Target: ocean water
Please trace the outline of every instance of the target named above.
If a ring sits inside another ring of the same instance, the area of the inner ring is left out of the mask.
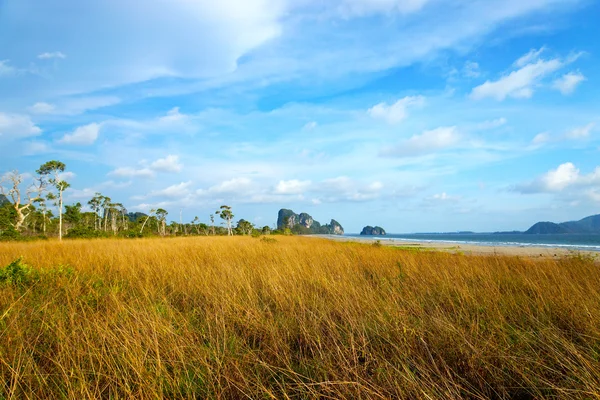
[[[589,251],[596,251],[600,252],[600,234],[546,234],[534,235],[514,233],[499,234],[487,233],[422,233],[417,234],[388,234],[384,236],[361,236],[357,234],[345,234],[349,237],[368,238],[381,241],[392,240],[402,242],[426,242],[430,243],[467,244],[486,246],[509,246],[532,247],[556,247],[574,250]]]

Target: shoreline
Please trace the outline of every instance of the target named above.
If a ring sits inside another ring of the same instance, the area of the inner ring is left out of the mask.
[[[470,255],[502,255],[536,257],[561,257],[573,254],[579,254],[591,256],[600,256],[600,251],[571,249],[563,247],[535,246],[501,245],[497,245],[499,246],[456,242],[438,242],[398,239],[382,237],[364,237],[366,238],[330,235],[304,235],[304,237],[315,237],[344,242],[352,242],[368,244],[379,241],[382,246],[392,246],[401,248],[430,250],[431,251],[440,251],[458,253],[462,253]]]

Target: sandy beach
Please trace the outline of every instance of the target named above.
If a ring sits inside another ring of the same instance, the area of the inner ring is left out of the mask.
[[[594,256],[600,256],[600,252],[594,251],[585,251],[573,250],[560,247],[511,246],[492,246],[456,243],[437,243],[416,241],[396,240],[392,238],[381,237],[377,238],[368,237],[362,238],[344,236],[324,235],[314,235],[306,237],[317,237],[346,242],[374,243],[379,240],[380,245],[410,248],[419,248],[425,250],[429,250],[442,251],[475,255],[511,255],[533,257],[561,257],[572,254],[582,254]]]

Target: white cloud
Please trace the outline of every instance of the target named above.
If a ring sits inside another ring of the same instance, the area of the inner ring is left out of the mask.
[[[158,172],[165,172],[176,173],[182,171],[183,165],[179,161],[179,156],[175,155],[168,155],[167,157],[154,161],[150,166],[151,169]]]
[[[87,125],[76,128],[72,133],[66,134],[57,142],[72,145],[92,145],[97,139],[102,125],[96,123],[92,123]]]
[[[381,155],[395,157],[409,157],[421,155],[433,152],[451,147],[455,145],[459,142],[460,136],[456,126],[450,127],[440,127],[432,130],[426,131],[419,135],[415,135],[393,147],[386,148],[381,151]]]
[[[17,139],[26,137],[37,136],[41,134],[42,130],[32,122],[30,118],[25,115],[1,113],[0,111],[0,141],[3,140]]]
[[[548,61],[539,60],[534,63],[525,65],[519,69],[503,77],[496,81],[487,81],[481,85],[474,88],[471,93],[471,98],[478,100],[486,98],[493,98],[500,101],[508,97],[519,98],[529,98],[533,95],[535,86],[539,83],[540,80],[549,74],[563,67],[564,63],[558,59],[553,59]]]
[[[589,137],[591,132],[594,128],[595,127],[595,123],[590,123],[585,126],[575,128],[567,132],[565,136],[568,139],[574,139],[572,140],[583,139]]]
[[[600,185],[600,167],[596,167],[594,171],[586,175],[581,173],[579,169],[571,162],[566,162],[555,169],[549,171],[545,174],[531,182],[525,184],[517,185],[514,190],[523,193],[545,193],[560,192],[566,189],[581,188]]]
[[[68,181],[73,179],[77,176],[76,175],[74,172],[70,171],[66,171],[59,174],[59,179],[61,180]]]
[[[464,66],[463,71],[464,76],[468,77],[469,78],[476,78],[480,76],[481,74],[480,67],[478,63],[477,62],[467,61]]]
[[[190,188],[193,182],[189,181],[187,182],[182,182],[178,184],[173,185],[161,190],[151,192],[150,195],[154,197],[180,198],[186,197],[191,193]]]
[[[527,53],[519,58],[519,59],[515,61],[513,65],[518,68],[524,67],[524,66],[528,64],[537,62],[540,58],[541,54],[547,49],[544,46],[537,50],[536,49],[532,49]]]
[[[585,76],[579,72],[569,72],[553,82],[552,87],[560,92],[564,95],[568,95],[573,93],[579,84],[586,80]]]
[[[26,155],[35,155],[48,153],[52,151],[52,149],[49,144],[43,141],[33,140],[35,141],[30,141],[25,144],[24,153]]]
[[[294,179],[295,180],[291,180],[285,181],[283,180],[278,183],[275,188],[275,193],[278,194],[285,194],[283,195],[292,194],[301,194],[305,192],[311,185],[311,181],[302,181]]]
[[[186,115],[181,113],[179,107],[175,107],[171,109],[170,109],[165,116],[161,117],[158,118],[159,122],[167,124],[177,123],[182,121],[188,117]]]
[[[490,130],[498,128],[504,125],[508,122],[507,119],[502,117],[497,119],[485,121],[476,125],[476,129],[481,130]]]
[[[120,167],[110,172],[109,175],[124,177],[132,177],[150,178],[154,177],[156,173],[176,173],[182,170],[183,166],[179,161],[179,156],[175,155],[168,155],[167,157],[156,160],[148,164],[145,160],[139,163],[143,166],[138,168],[128,167]]]
[[[140,168],[138,169],[130,167],[120,167],[110,172],[109,175],[120,177],[137,178],[149,178],[154,177],[154,171],[148,168]]]
[[[17,73],[17,69],[9,65],[9,60],[0,60],[0,77],[12,75]]]
[[[538,134],[532,139],[532,144],[536,145],[540,145],[548,142],[551,138],[549,133],[547,132],[543,132]]]
[[[201,189],[196,192],[200,195],[213,194],[230,195],[238,193],[239,194],[255,189],[256,185],[251,179],[243,177],[238,178],[234,178],[213,186],[206,190]]]
[[[408,14],[418,11],[426,5],[430,0],[341,0],[338,9],[342,16],[347,17],[358,17],[381,13],[387,14],[394,13]]]
[[[35,114],[48,114],[72,116],[82,114],[88,111],[94,110],[119,104],[122,100],[118,97],[114,96],[84,96],[86,97],[67,98],[58,100],[54,105],[46,102],[38,102],[28,108],[29,111]]]
[[[65,59],[66,57],[67,56],[63,53],[59,51],[55,51],[57,52],[46,52],[38,55],[38,58],[41,59]]]
[[[314,187],[313,191],[318,195],[315,199],[321,202],[335,203],[348,201],[351,202],[361,202],[373,200],[380,197],[384,185],[380,182],[376,181],[369,183],[360,182],[346,176],[338,177],[324,180]]]
[[[142,11],[136,2],[81,2],[75,10],[71,6],[70,21],[77,22],[65,24],[60,17],[61,10],[70,8],[71,0],[55,0],[51,7],[45,4],[40,6],[36,0],[19,0],[19,6],[32,11],[25,20],[19,17],[18,10],[7,9],[0,15],[0,36],[17,35],[16,29],[1,28],[8,21],[23,21],[19,28],[34,33],[20,37],[19,46],[23,52],[32,51],[42,42],[48,47],[60,46],[61,50],[38,55],[42,59],[57,59],[69,54],[69,62],[52,71],[55,81],[63,85],[64,90],[91,91],[98,88],[143,81],[163,76],[200,77],[216,76],[236,69],[238,58],[281,34],[280,19],[287,10],[285,0],[224,0],[217,2],[210,0],[155,0],[145,3]],[[197,38],[192,50],[188,38]],[[43,18],[45,22],[41,27],[35,22]],[[93,68],[93,79],[88,72]],[[110,31],[104,28],[111,25]]]
[[[37,102],[32,106],[28,108],[29,111],[35,114],[48,114],[53,113],[56,109],[57,108],[53,105],[45,102]]]
[[[445,192],[441,192],[443,193],[437,193],[431,196],[424,199],[425,204],[446,203],[454,203],[459,202],[462,198],[461,196],[451,195],[450,195]]]
[[[367,111],[372,118],[383,120],[390,124],[396,124],[407,118],[407,109],[410,107],[418,107],[423,105],[425,101],[424,97],[420,96],[407,96],[390,105],[384,102],[378,104],[374,106]]]

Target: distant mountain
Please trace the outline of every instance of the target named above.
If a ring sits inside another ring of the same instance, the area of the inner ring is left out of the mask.
[[[578,221],[570,221],[561,223],[545,222],[539,222],[535,224],[523,233],[528,234],[565,234],[569,233],[586,234],[600,234],[600,213],[599,215],[595,215],[584,218]]]
[[[277,227],[281,230],[287,228],[291,229],[293,233],[302,234],[328,234],[343,235],[344,231],[343,227],[336,220],[332,219],[330,223],[323,225],[317,221],[314,220],[313,217],[306,213],[297,214],[288,209],[281,209],[278,214]]]
[[[373,227],[371,226],[368,226],[364,227],[360,234],[360,235],[375,236],[381,236],[386,235],[386,231],[382,228],[378,226]]]
[[[130,212],[126,214],[126,217],[132,222],[136,222],[138,219],[147,217],[147,214],[140,212]]]
[[[6,204],[11,203],[5,195],[1,194],[0,195],[0,207]]]

